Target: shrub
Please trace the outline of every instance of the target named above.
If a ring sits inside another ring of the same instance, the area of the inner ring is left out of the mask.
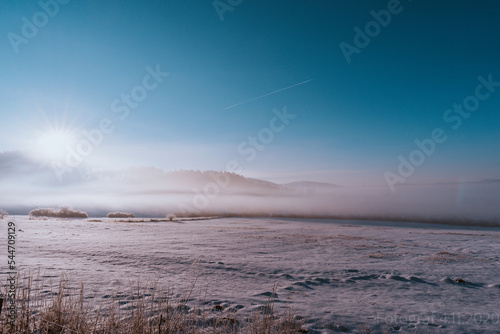
[[[107,218],[135,218],[135,215],[132,213],[114,212],[107,214]]]
[[[77,210],[75,210],[69,207],[63,207],[59,209],[49,208],[38,208],[31,211],[28,215],[36,217],[44,217],[67,218],[88,218],[87,213]]]

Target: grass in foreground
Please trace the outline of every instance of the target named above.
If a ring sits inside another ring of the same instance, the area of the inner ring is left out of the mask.
[[[208,303],[202,298],[192,298],[198,279],[197,275],[189,287],[182,295],[175,296],[173,290],[161,291],[155,283],[142,285],[138,282],[123,290],[117,289],[114,294],[101,297],[86,294],[83,282],[77,287],[73,286],[64,274],[56,285],[51,281],[47,283],[38,275],[29,274],[25,276],[18,274],[16,278],[16,317],[12,324],[9,318],[9,302],[3,299],[3,307],[0,317],[0,334],[69,334],[73,333],[84,334],[147,334],[204,333],[221,334],[225,333],[260,334],[277,334],[308,333],[304,326],[305,320],[300,320],[289,307],[280,313],[275,310],[274,296],[278,285],[273,286],[273,295],[246,319],[239,319],[235,310],[223,305],[215,305]],[[377,333],[370,328],[356,322],[358,333],[365,334]],[[427,328],[423,332],[413,329],[410,334],[421,334],[442,333],[440,329]],[[4,299],[9,293],[9,284],[0,291]],[[387,327],[382,333],[388,334],[394,332]]]
[[[251,334],[292,333],[308,333],[303,327],[304,321],[297,321],[294,312],[289,309],[278,315],[274,308],[274,296],[270,297],[265,305],[253,313],[249,319],[238,320],[236,311],[219,305],[209,305],[200,298],[197,303],[192,303],[192,296],[197,281],[197,277],[181,297],[175,297],[172,290],[160,291],[155,283],[150,287],[142,286],[139,282],[125,291],[116,290],[113,296],[109,296],[106,302],[97,305],[97,296],[86,296],[83,283],[77,288],[71,286],[67,277],[63,275],[55,287],[51,281],[47,286],[39,273],[36,277],[30,273],[26,276],[18,275],[16,279],[16,316],[12,323],[8,317],[9,304],[5,299],[0,317],[0,333],[62,334],[71,333],[87,334],[122,333],[138,334],[169,333],[247,333]],[[4,297],[9,294],[8,285],[1,292]]]

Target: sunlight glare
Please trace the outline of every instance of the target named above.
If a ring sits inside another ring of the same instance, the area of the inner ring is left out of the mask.
[[[38,152],[40,156],[47,160],[59,160],[63,159],[66,153],[66,147],[73,142],[73,136],[69,132],[57,130],[52,130],[41,134],[38,143]]]

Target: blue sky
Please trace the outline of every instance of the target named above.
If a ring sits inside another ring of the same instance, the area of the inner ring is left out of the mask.
[[[402,0],[398,6],[399,10],[371,41],[347,62],[339,46],[343,42],[354,45],[355,27],[362,29],[375,18],[369,12],[387,10],[389,1],[248,1],[220,1],[233,8],[220,16],[211,1],[73,1],[59,5],[58,12],[16,51],[9,39],[9,32],[23,37],[24,16],[30,23],[42,8],[36,1],[5,1],[0,4],[2,41],[0,45],[1,63],[0,87],[2,130],[0,134],[0,151],[41,149],[37,143],[50,129],[59,128],[73,133],[73,145],[83,139],[81,131],[96,129],[103,118],[110,118],[115,129],[83,160],[91,165],[107,168],[143,165],[172,169],[224,170],[229,160],[239,161],[246,175],[279,182],[309,180],[343,184],[386,185],[385,172],[397,173],[400,155],[407,158],[416,147],[413,140],[429,138],[434,128],[442,128],[448,137],[405,182],[424,182],[474,180],[500,177],[500,88],[494,92],[455,130],[442,119],[445,111],[474,93],[480,75],[500,82],[500,49],[497,42],[500,37],[500,4],[492,0],[476,3],[444,1],[436,3]],[[170,73],[123,121],[112,111],[111,103],[143,82],[148,66]],[[249,136],[258,134],[275,116],[273,109],[285,109],[295,116],[250,162],[237,149]],[[227,109],[228,107],[308,80],[312,81]]]

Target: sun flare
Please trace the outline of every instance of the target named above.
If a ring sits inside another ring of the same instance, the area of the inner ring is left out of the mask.
[[[68,131],[60,130],[51,130],[41,133],[37,141],[38,155],[43,159],[52,161],[57,160],[63,159],[66,153],[66,147],[72,143],[75,137]]]

